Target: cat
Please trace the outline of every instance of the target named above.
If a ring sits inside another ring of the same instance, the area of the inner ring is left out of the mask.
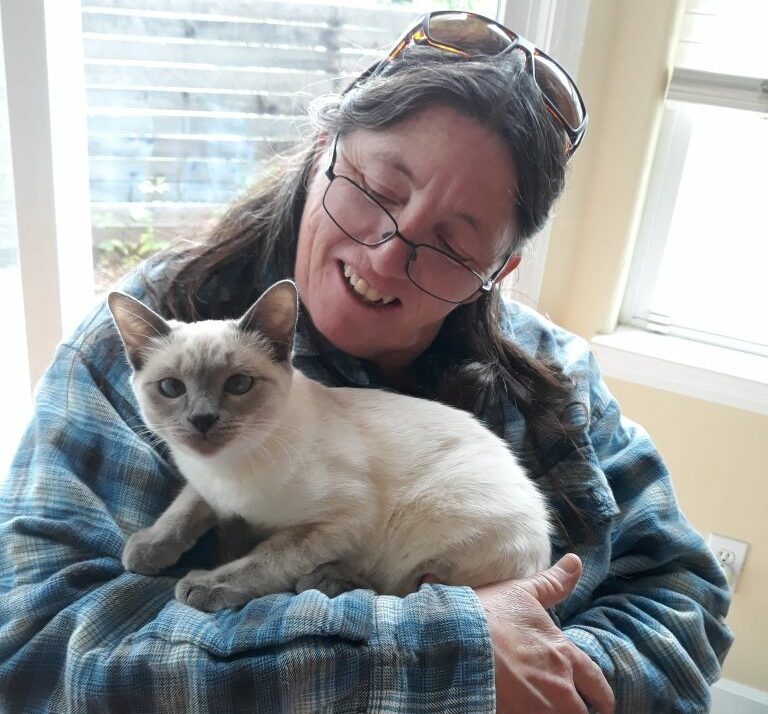
[[[172,565],[206,532],[220,523],[244,521],[260,534],[246,554],[209,571],[193,570],[178,582],[174,595],[182,602],[205,612],[240,606],[255,597],[277,592],[315,588],[331,596],[360,586],[400,597],[417,590],[426,575],[443,584],[478,586],[510,578],[524,577],[549,566],[551,525],[545,500],[504,442],[468,413],[435,402],[375,389],[330,388],[315,382],[291,366],[291,354],[298,312],[298,296],[294,282],[285,279],[271,286],[239,320],[209,320],[191,323],[166,320],[132,297],[115,291],[109,295],[108,304],[133,370],[131,381],[146,426],[166,443],[187,485],[154,524],[130,535],[121,556],[125,570],[153,575]]]

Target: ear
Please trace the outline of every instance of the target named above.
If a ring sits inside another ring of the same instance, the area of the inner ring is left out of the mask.
[[[523,257],[518,255],[514,255],[510,256],[496,279],[496,282],[500,282],[502,280],[515,270],[519,265]]]
[[[315,150],[316,154],[321,155],[327,148],[331,142],[331,138],[327,132],[322,131],[317,134],[315,144]]]
[[[330,149],[333,139],[328,133],[323,131],[318,133],[315,138],[313,153],[309,175],[309,179],[313,179],[319,175],[324,173],[330,164]]]
[[[290,280],[283,280],[271,286],[242,317],[238,324],[239,330],[257,332],[268,338],[274,351],[276,361],[290,361],[298,312],[298,293],[294,282]]]
[[[108,306],[125,347],[130,362],[136,372],[141,369],[145,360],[144,351],[154,339],[166,337],[172,330],[166,321],[138,300],[126,294],[119,292],[111,292],[108,297]]]
[[[509,258],[502,268],[495,280],[493,284],[498,285],[501,281],[518,267],[523,257],[514,255],[509,257]],[[472,303],[479,299],[483,293],[479,292],[473,297],[466,301],[466,305]]]

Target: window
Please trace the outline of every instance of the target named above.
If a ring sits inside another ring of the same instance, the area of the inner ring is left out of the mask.
[[[372,2],[363,7],[350,3],[237,3],[229,10],[218,1],[137,3],[119,0],[107,3],[82,0],[82,15],[88,112],[88,131],[93,245],[97,292],[103,292],[118,276],[180,235],[191,239],[240,192],[259,177],[269,159],[290,146],[304,128],[306,106],[314,96],[340,89],[377,59],[422,9],[450,8],[456,2]],[[495,17],[497,10],[496,0],[475,0],[460,7]]]
[[[624,324],[768,357],[768,321],[765,317],[768,294],[764,275],[768,259],[768,235],[765,228],[765,199],[768,188],[768,60],[763,35],[768,19],[768,5],[762,0],[688,0],[639,237],[621,319]]]
[[[0,390],[7,404],[0,427],[0,480],[28,417],[32,387],[51,360],[56,343],[76,325],[116,276],[179,234],[190,238],[258,175],[267,159],[284,148],[302,131],[302,111],[311,97],[349,80],[379,55],[420,11],[458,6],[494,17],[500,8],[495,0],[427,2],[423,0],[371,0],[363,5],[350,1],[265,3],[249,0],[229,4],[214,0],[86,0],[71,2],[1,2],[0,72],[0,296],[3,300],[5,345],[0,363]],[[521,4],[536,19],[532,0]]]

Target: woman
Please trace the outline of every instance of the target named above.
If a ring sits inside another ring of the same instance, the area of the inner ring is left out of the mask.
[[[679,513],[666,469],[645,433],[621,416],[583,342],[519,305],[501,303],[497,283],[518,265],[524,242],[540,228],[563,185],[566,162],[582,139],[587,116],[574,85],[556,64],[507,30],[480,17],[451,11],[419,20],[386,59],[357,80],[344,94],[314,106],[314,133],[293,158],[229,211],[201,246],[163,257],[123,286],[169,316],[187,319],[239,316],[263,289],[279,278],[295,275],[304,305],[293,362],[308,375],[332,385],[379,386],[444,401],[474,412],[505,437],[550,499],[559,527],[552,546],[560,562],[535,577],[472,590],[429,584],[402,600],[360,590],[329,600],[315,591],[261,598],[236,611],[203,614],[172,600],[178,575],[208,558],[205,542],[166,577],[148,578],[124,572],[119,559],[126,536],[156,519],[180,485],[164,450],[144,434],[128,384],[129,370],[106,310],[99,310],[59,351],[39,390],[35,414],[5,486],[2,504],[3,629],[0,698],[11,711],[431,711],[574,712],[622,712],[707,711],[708,689],[732,640],[723,620],[730,600],[725,580],[702,540]]]

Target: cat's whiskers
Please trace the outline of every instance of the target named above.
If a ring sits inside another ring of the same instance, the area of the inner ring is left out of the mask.
[[[292,443],[281,438],[277,433],[281,429],[297,434],[306,438],[306,434],[300,430],[285,425],[273,420],[262,419],[259,419],[248,422],[252,425],[271,427],[269,432],[265,439],[261,440],[261,444],[266,444],[267,441],[271,439],[284,450],[288,459],[291,470],[295,470],[294,462],[288,449],[293,449],[294,453],[304,466],[306,466],[306,460],[302,451]],[[256,437],[250,434],[245,433],[241,436],[244,438],[256,439]]]
[[[293,449],[294,453],[301,462],[304,467],[307,463],[303,453],[299,448],[289,442],[285,442],[273,433],[273,438],[276,442],[283,450],[288,458],[290,470],[293,472],[296,470],[288,448],[289,446]]]
[[[262,443],[256,445],[259,452],[263,452],[268,456],[270,461],[272,465],[272,469],[275,470],[278,468],[272,454]]]
[[[258,472],[258,470],[252,458],[252,456],[251,452],[247,452],[246,456],[249,463],[251,467],[251,471],[252,475],[256,475]]]
[[[269,419],[261,418],[259,419],[251,420],[249,423],[253,424],[270,426],[273,430],[281,430],[291,432],[300,437],[308,440],[309,436],[306,432],[301,430],[296,427],[288,425],[283,422],[278,421],[274,419]]]
[[[238,453],[244,454],[251,464],[255,471],[251,458],[254,449],[258,452],[262,452],[268,456],[274,471],[277,467],[273,455],[264,444],[264,440],[243,430],[236,430],[234,429],[228,430],[234,434],[229,437],[229,443],[234,444],[240,443],[247,448],[236,449]]]
[[[238,439],[246,443],[269,456],[273,469],[278,469],[274,457],[276,456],[269,448],[265,440],[260,439],[248,433],[242,433],[238,435]],[[292,473],[296,470],[294,462],[290,452],[285,443],[275,437],[276,444],[280,446],[286,455],[289,463],[289,468]],[[306,460],[300,450],[293,446],[296,455],[300,460],[302,464],[306,466]]]

